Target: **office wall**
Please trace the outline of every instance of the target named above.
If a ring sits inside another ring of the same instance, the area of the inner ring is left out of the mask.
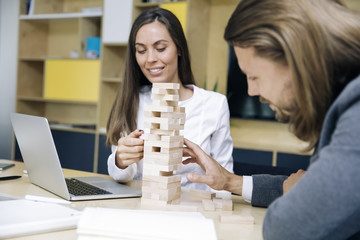
[[[18,22],[19,0],[0,0],[0,158],[9,159],[11,158],[12,141],[12,129],[10,119],[10,113],[15,110],[16,75],[17,63]]]

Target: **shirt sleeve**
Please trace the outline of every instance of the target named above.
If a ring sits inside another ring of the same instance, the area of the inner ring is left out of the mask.
[[[217,126],[215,131],[211,137],[211,151],[210,155],[215,159],[226,169],[233,174],[233,159],[232,155],[233,147],[233,143],[232,139],[230,135],[230,114],[228,104],[225,96],[222,96],[222,100],[220,106],[219,118]]]
[[[242,195],[245,201],[251,203],[252,194],[253,186],[253,181],[252,176],[243,176],[243,182],[242,191]]]
[[[112,146],[112,153],[109,155],[108,160],[108,171],[110,176],[116,181],[124,183],[133,180],[134,177],[136,172],[136,164],[132,164],[126,168],[125,169],[121,169],[116,166],[115,161],[115,155],[117,151],[117,146]]]

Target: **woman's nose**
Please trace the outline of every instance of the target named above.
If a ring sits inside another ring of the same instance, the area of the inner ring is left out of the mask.
[[[156,51],[150,50],[148,51],[147,60],[149,62],[153,62],[157,60],[157,56],[155,52]]]

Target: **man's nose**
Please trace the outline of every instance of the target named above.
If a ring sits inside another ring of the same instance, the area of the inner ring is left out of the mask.
[[[256,83],[252,81],[247,81],[248,85],[248,95],[251,96],[258,96],[259,94],[259,92],[258,87]]]

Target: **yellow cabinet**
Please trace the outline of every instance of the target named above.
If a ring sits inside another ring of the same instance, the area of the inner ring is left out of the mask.
[[[58,100],[82,101],[89,102],[98,102],[100,67],[100,60],[74,60],[70,59],[62,60],[53,60],[46,60],[45,65],[45,88],[44,95],[45,99]]]

